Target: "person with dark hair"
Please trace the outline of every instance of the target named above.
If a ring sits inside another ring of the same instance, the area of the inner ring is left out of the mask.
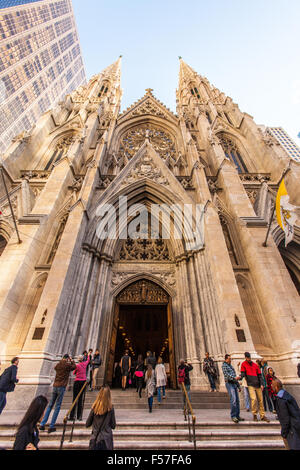
[[[267,387],[269,398],[270,402],[271,401],[274,408],[274,411],[272,408],[272,412],[276,414],[276,408],[275,404],[276,400],[276,395],[272,387],[272,384],[273,380],[277,379],[275,372],[273,369],[274,368],[269,367],[267,371],[266,379],[267,383]]]
[[[126,389],[127,379],[129,375],[131,367],[131,357],[129,356],[129,352],[130,351],[126,350],[124,355],[121,360],[122,380],[122,390],[125,391]]]
[[[205,358],[203,364],[203,370],[204,372],[207,376],[210,384],[211,392],[216,392],[216,386],[215,382],[217,378],[217,370],[215,366],[214,360],[210,357],[209,352],[206,352]]]
[[[244,419],[240,417],[240,409],[239,392],[241,391],[239,382],[237,381],[241,378],[236,374],[234,367],[231,364],[231,356],[228,354],[225,355],[225,360],[222,366],[222,370],[224,375],[225,384],[230,398],[231,418],[237,425],[240,421],[244,421]]]
[[[40,426],[40,430],[43,431],[45,430],[45,426],[49,418],[51,411],[55,404],[55,409],[52,418],[48,431],[48,433],[56,432],[55,424],[61,408],[61,406],[65,392],[68,383],[70,372],[76,369],[75,363],[67,353],[62,359],[55,367],[56,375],[53,385],[53,389],[52,396],[50,402]]]
[[[189,400],[191,401],[191,397],[190,392],[191,383],[189,373],[193,370],[193,366],[185,361],[184,359],[180,359],[180,363],[178,367],[178,382],[180,385],[184,383],[185,387]],[[183,405],[183,409],[185,408],[186,402],[186,397],[183,389],[182,391]]]
[[[281,427],[281,435],[284,441],[285,446],[287,450],[300,450],[300,410],[295,398],[282,388],[283,386],[280,380],[276,378],[273,378],[271,386],[276,396],[275,403],[276,410]]]
[[[136,390],[139,394],[140,399],[141,397],[142,390],[144,379],[144,369],[145,371],[144,361],[142,356],[141,353],[138,357],[137,364],[135,369],[136,385]]]
[[[144,379],[146,383],[146,395],[148,399],[148,402],[149,412],[152,413],[153,399],[154,394],[156,387],[155,378],[155,374],[153,369],[151,365],[149,364],[148,364]]]
[[[3,373],[0,378],[0,416],[2,412],[6,405],[6,394],[9,392],[13,392],[15,388],[15,384],[18,383],[17,374],[19,359],[18,357],[14,357],[11,361],[11,366],[6,369]]]
[[[119,388],[123,387],[122,386],[122,377],[121,362],[117,362],[115,365],[114,374],[114,387]]]
[[[73,403],[81,391],[83,387],[87,381],[87,367],[89,363],[89,356],[86,362],[81,354],[78,359],[79,361],[73,373],[76,377],[73,387]],[[86,389],[81,393],[76,405],[73,408],[70,414],[70,420],[73,421],[75,417],[76,409],[77,411],[77,419],[82,422],[83,403],[83,399]]]
[[[156,365],[156,359],[154,355],[153,355],[151,351],[147,351],[146,356],[145,364],[146,366],[151,365],[153,370],[155,369]]]
[[[43,396],[37,396],[31,403],[18,428],[14,443],[13,450],[38,450],[39,438],[39,432],[37,426],[38,423],[42,418],[48,402],[47,398]]]
[[[245,352],[245,360],[241,366],[241,379],[246,378],[248,388],[250,397],[252,414],[253,414],[253,420],[257,422],[258,407],[259,409],[260,417],[261,421],[269,422],[269,419],[265,415],[265,411],[263,401],[263,391],[264,387],[261,374],[261,371],[257,363],[254,363],[249,352]]]
[[[102,363],[102,361],[99,350],[97,348],[96,350],[92,360],[92,390],[96,390],[97,383],[96,381],[99,369]]]
[[[88,352],[89,363],[87,367],[87,380],[89,384],[89,391],[92,391],[93,377],[93,370],[92,366],[93,354],[93,349],[90,348]]]

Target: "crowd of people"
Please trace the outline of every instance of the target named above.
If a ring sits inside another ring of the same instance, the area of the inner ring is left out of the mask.
[[[231,363],[231,356],[226,354],[222,369],[226,386],[230,399],[230,413],[232,421],[237,424],[244,420],[240,415],[240,403],[239,394],[243,388],[246,411],[252,411],[254,421],[258,421],[258,413],[261,421],[270,422],[266,415],[267,410],[275,414],[281,425],[281,434],[287,449],[300,450],[300,410],[296,401],[283,387],[282,383],[276,376],[273,368],[263,359],[253,362],[250,353],[246,352],[244,362],[238,364],[238,375]],[[66,354],[55,366],[55,377],[50,402],[45,396],[38,396],[34,398],[18,427],[13,450],[38,450],[40,431],[44,431],[52,410],[54,410],[48,430],[48,434],[56,431],[55,425],[72,371],[75,377],[73,388],[73,403],[77,398],[77,404],[72,409],[69,419],[83,421],[83,389],[89,386],[89,390],[97,390],[97,375],[102,362],[99,351],[90,349],[79,356],[77,365],[70,355]],[[120,370],[120,384],[123,391],[133,383],[140,399],[144,388],[149,410],[151,414],[155,394],[159,405],[166,397],[167,375],[165,366],[161,357],[156,360],[155,354],[148,350],[145,360],[141,354],[134,363],[126,350],[119,364]],[[103,385],[100,389],[86,422],[86,427],[92,427],[89,450],[113,450],[113,430],[117,426],[109,385]],[[6,404],[6,394],[13,391],[18,381],[17,374],[19,358],[15,357],[11,362],[11,366],[6,369],[0,377],[0,415]],[[192,365],[181,359],[177,371],[178,385],[183,384],[183,407],[186,407],[186,394],[191,402],[190,388],[191,386],[190,373],[193,369]],[[216,392],[216,382],[218,378],[218,367],[207,352],[203,364],[203,370],[207,376],[212,392]],[[300,377],[300,365],[298,365],[298,376]]]

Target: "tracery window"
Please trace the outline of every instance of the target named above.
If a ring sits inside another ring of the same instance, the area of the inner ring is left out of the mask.
[[[44,170],[47,171],[52,169],[53,165],[63,158],[67,153],[70,147],[73,142],[73,136],[68,136],[70,137],[65,137],[57,143],[47,164]]]
[[[145,141],[147,137],[154,148],[161,157],[165,160],[169,159],[174,165],[176,161],[176,153],[175,144],[169,133],[152,125],[145,124],[128,131],[122,139],[120,146],[120,153],[124,155],[129,160],[133,157]]]
[[[226,156],[228,158],[234,163],[239,174],[240,173],[248,173],[248,170],[246,166],[239,150],[235,142],[228,137],[221,134],[222,135],[218,135],[219,138],[223,149]]]

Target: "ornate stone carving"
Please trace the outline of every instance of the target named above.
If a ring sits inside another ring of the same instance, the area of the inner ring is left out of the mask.
[[[135,240],[128,238],[123,244],[119,256],[119,260],[124,261],[135,261],[139,260],[142,261],[171,261],[169,250],[165,240],[161,239],[139,239]]]
[[[243,173],[239,175],[242,182],[248,182],[250,183],[257,182],[261,183],[268,182],[271,180],[271,174],[267,173]]]
[[[220,144],[220,141],[217,135],[213,132],[211,128],[208,128],[208,140],[211,146]]]
[[[257,189],[245,188],[248,196],[253,206],[254,206],[255,203],[259,192],[259,189]]]
[[[142,178],[148,178],[154,181],[159,184],[167,186],[169,185],[169,181],[162,174],[161,169],[157,168],[153,161],[151,157],[147,155],[144,155],[135,166],[132,170],[130,174],[123,180],[121,187],[131,184]]]
[[[51,173],[50,171],[38,170],[22,170],[21,173],[21,179],[31,180],[32,179],[44,179],[42,180],[48,179]]]
[[[173,287],[176,285],[175,272],[174,270],[164,272],[158,271],[152,271],[151,269],[151,274],[162,281],[163,282],[171,287]],[[111,285],[114,289],[116,287],[137,273],[136,271],[132,271],[128,272],[113,272],[111,281]]]
[[[145,141],[148,138],[153,147],[156,151],[164,160],[171,159],[175,165],[176,161],[176,151],[174,142],[171,136],[165,131],[157,128],[152,125],[145,124],[132,129],[126,133],[121,142],[119,152],[125,156],[129,161],[134,156]]]
[[[84,177],[82,176],[78,176],[74,178],[72,184],[67,188],[69,189],[76,193],[80,191],[84,180]]]
[[[263,131],[262,129],[258,128],[260,134],[263,141],[268,147],[273,147],[271,146],[277,145],[279,146],[280,144],[272,135],[268,133]]]
[[[129,286],[118,295],[117,300],[119,303],[134,304],[167,304],[169,300],[168,294],[159,286],[147,280],[141,280]]]
[[[219,187],[217,182],[217,178],[213,177],[208,177],[207,180],[208,186],[211,193],[212,194],[214,194],[222,190],[223,189]]]
[[[195,189],[193,185],[192,178],[192,176],[177,176],[177,178],[180,183],[183,187],[183,188],[187,190],[191,190]]]
[[[135,110],[130,114],[133,116],[138,116],[148,114],[154,115],[162,118],[166,118],[167,116],[158,105],[155,104],[152,100],[148,99],[142,105],[138,106],[136,110]]]
[[[99,177],[99,184],[97,189],[106,189],[111,183],[115,178],[115,175],[103,175]]]

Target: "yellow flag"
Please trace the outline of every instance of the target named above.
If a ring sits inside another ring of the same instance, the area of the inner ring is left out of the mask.
[[[297,218],[295,211],[298,207],[289,203],[290,198],[285,187],[284,178],[281,183],[277,194],[276,203],[276,211],[277,219],[278,223],[282,229],[285,233],[285,247],[293,240],[294,232],[294,226],[296,222]]]

